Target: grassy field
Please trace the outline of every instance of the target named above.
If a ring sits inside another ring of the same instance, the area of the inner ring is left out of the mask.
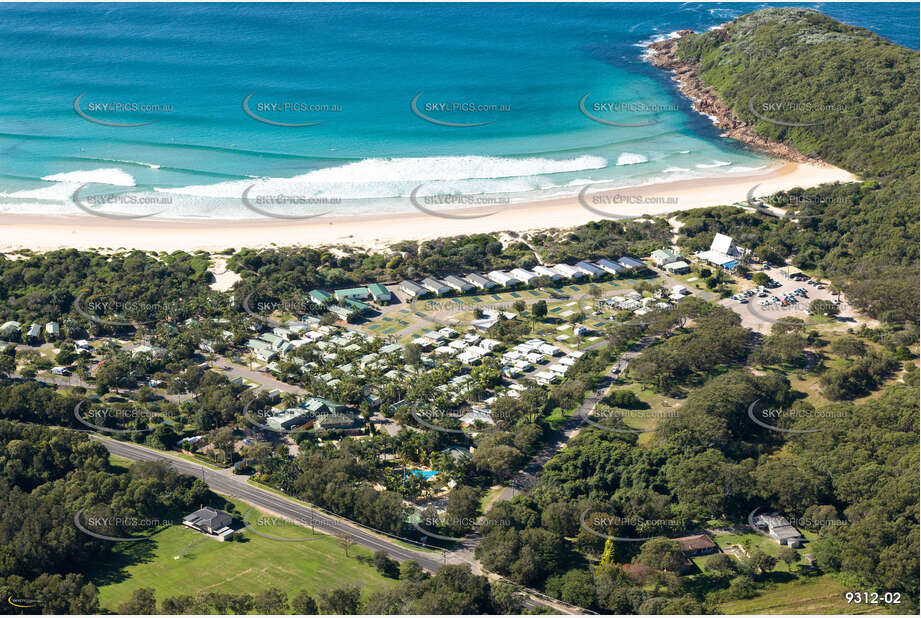
[[[315,596],[321,591],[349,584],[359,584],[366,593],[386,588],[394,581],[381,577],[368,560],[372,554],[368,549],[351,545],[348,558],[336,538],[311,533],[309,529],[289,524],[259,525],[260,512],[243,503],[237,503],[239,512],[248,514],[248,520],[256,529],[278,537],[310,539],[302,542],[287,542],[265,538],[245,529],[243,542],[218,542],[181,525],[173,526],[156,535],[151,542],[123,544],[109,561],[100,561],[98,571],[90,577],[99,589],[100,606],[116,612],[118,604],[127,600],[135,588],[148,587],[156,589],[158,602],[166,597],[184,594],[193,595],[200,590],[234,593],[256,592],[274,585],[291,595],[303,588]]]
[[[718,608],[723,614],[841,614],[892,613],[885,608],[880,606],[848,604],[843,596],[847,589],[827,574],[818,577],[798,579],[778,584],[752,599],[724,602]]]

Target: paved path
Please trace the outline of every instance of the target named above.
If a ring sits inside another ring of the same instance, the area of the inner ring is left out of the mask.
[[[399,560],[415,560],[423,569],[434,573],[444,564],[470,564],[474,572],[481,573],[481,569],[473,558],[474,545],[465,542],[456,550],[439,553],[412,549],[382,534],[373,532],[355,524],[328,515],[288,497],[282,496],[247,483],[245,477],[232,474],[230,469],[212,470],[177,456],[130,443],[126,443],[91,434],[91,438],[99,441],[113,454],[137,461],[163,461],[178,472],[199,477],[215,492],[242,500],[267,512],[303,525],[307,521],[315,522],[314,529],[323,534],[340,536],[349,535],[354,542],[373,551],[384,550],[392,558]],[[570,607],[540,595],[535,591],[524,591],[523,605],[528,608],[546,605],[558,613],[573,614],[582,613],[578,608]]]

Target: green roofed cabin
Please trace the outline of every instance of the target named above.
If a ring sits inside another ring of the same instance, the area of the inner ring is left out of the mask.
[[[356,300],[352,298],[345,298],[344,301],[345,304],[358,312],[358,313],[363,314],[370,310],[370,306],[360,301]]]
[[[319,304],[324,304],[328,302],[332,299],[332,295],[327,292],[317,289],[310,291],[309,294],[310,298]]]
[[[363,300],[369,298],[370,293],[367,287],[357,287],[355,288],[351,288],[336,290],[334,293],[337,300],[354,299],[358,299]]]
[[[389,304],[392,299],[392,295],[386,287],[377,283],[368,285],[368,289],[374,301],[380,304]]]

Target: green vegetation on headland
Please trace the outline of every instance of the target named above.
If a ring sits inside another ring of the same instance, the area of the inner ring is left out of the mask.
[[[753,125],[757,134],[855,173],[865,179],[861,185],[829,185],[777,194],[766,199],[769,204],[785,208],[794,221],[758,217],[735,221],[734,231],[723,217],[708,222],[705,232],[736,231],[737,242],[746,231],[755,241],[749,246],[761,246],[807,270],[820,269],[847,291],[851,302],[872,316],[893,321],[918,321],[919,179],[919,53],[894,44],[865,29],[842,24],[813,10],[796,8],[769,8],[739,17],[720,30],[685,36],[678,44],[678,59],[695,63],[703,83],[714,88],[736,116]],[[679,216],[690,225],[681,232],[693,235],[708,211],[692,211]],[[711,233],[695,244],[708,243]]]

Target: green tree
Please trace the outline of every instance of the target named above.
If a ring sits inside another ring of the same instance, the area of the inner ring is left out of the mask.
[[[637,561],[655,569],[676,573],[682,568],[686,560],[679,544],[675,541],[660,537],[647,540],[641,547],[640,553],[637,557]]]
[[[349,615],[359,614],[361,609],[361,592],[359,587],[355,585],[348,585],[326,591],[320,593],[318,605],[322,613],[330,614]]]
[[[129,600],[118,605],[118,612],[121,614],[130,614],[147,615],[156,614],[156,605],[155,590],[152,588],[138,588],[133,591]]]
[[[268,615],[285,613],[288,608],[288,599],[286,593],[275,587],[271,587],[255,594],[253,598],[253,608],[259,613]]]

